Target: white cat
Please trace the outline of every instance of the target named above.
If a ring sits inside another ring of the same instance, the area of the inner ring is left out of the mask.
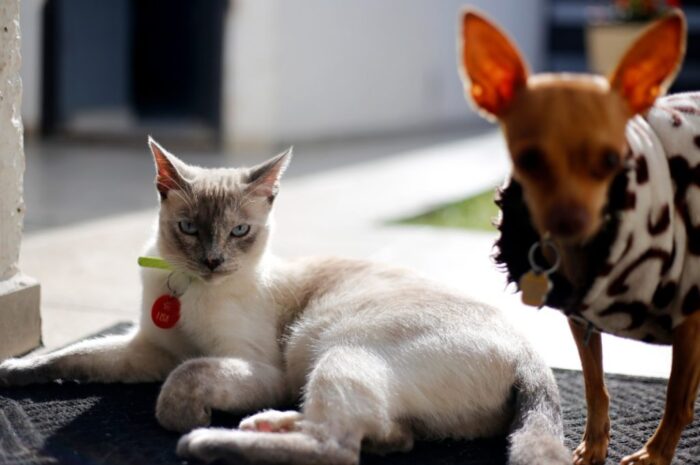
[[[249,412],[299,401],[300,411],[264,410],[243,420],[238,429],[199,428],[182,437],[178,445],[179,455],[206,461],[247,459],[253,462],[306,464],[358,464],[361,444],[379,451],[411,449],[414,438],[471,438],[510,433],[509,464],[570,464],[570,455],[563,446],[558,390],[550,370],[498,311],[405,271],[362,261],[335,259],[278,260],[266,251],[271,227],[270,213],[281,177],[291,157],[291,150],[251,169],[206,169],[187,165],[149,140],[157,169],[156,183],[161,199],[158,227],[146,254],[163,257],[177,271],[143,270],[143,305],[141,323],[133,334],[88,340],[47,355],[6,361],[0,364],[0,385],[23,385],[61,378],[101,382],[164,381],[156,406],[157,420],[166,428],[183,432],[209,425],[212,409]],[[175,293],[181,305],[179,313],[160,306],[152,310],[157,298]]]

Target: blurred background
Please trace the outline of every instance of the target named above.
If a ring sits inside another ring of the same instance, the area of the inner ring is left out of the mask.
[[[186,161],[207,166],[241,166],[259,162],[293,144],[296,153],[276,204],[277,229],[273,248],[284,256],[321,254],[367,257],[409,267],[504,309],[542,351],[550,365],[577,369],[579,362],[563,318],[556,312],[536,312],[522,306],[490,259],[495,236],[493,191],[509,174],[509,161],[498,127],[482,120],[465,101],[457,67],[457,28],[463,0],[21,0],[23,102],[22,113],[26,134],[25,231],[19,268],[42,283],[43,342],[50,349],[138,315],[140,305],[138,268],[134,265],[142,243],[149,237],[158,201],[153,185],[154,169],[145,143],[148,133]],[[639,30],[678,0],[475,0],[470,3],[487,13],[511,35],[535,71],[607,72]],[[667,375],[671,351],[612,338],[605,344],[618,350],[606,351],[607,370],[658,376]],[[687,58],[673,91],[700,89],[700,1],[682,1],[689,25]]]
[[[22,0],[21,20],[24,94],[22,107],[27,151],[26,195],[28,207],[25,230],[31,231],[152,205],[150,160],[144,150],[146,134],[151,134],[176,153],[186,153],[204,164],[242,164],[258,161],[287,145],[297,145],[297,157],[290,174],[310,173],[474,135],[489,127],[465,103],[456,67],[456,20],[465,0],[357,0],[342,2],[313,0]],[[478,0],[470,3],[490,14],[512,35],[534,70],[586,71],[591,68],[586,42],[593,25],[603,23],[603,50],[616,58],[612,35],[623,48],[631,36],[609,24],[636,32],[640,23],[678,1]],[[700,1],[684,1],[690,27],[688,58],[674,90],[697,88],[700,81]],[[99,190],[99,195],[80,195]]]

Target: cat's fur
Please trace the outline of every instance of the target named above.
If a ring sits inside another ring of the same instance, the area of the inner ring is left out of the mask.
[[[0,366],[0,385],[20,385],[62,378],[102,382],[164,381],[157,403],[155,416],[165,428],[183,432],[208,425],[212,409],[251,412],[301,400],[300,412],[265,410],[244,420],[238,430],[199,428],[184,436],[177,447],[179,455],[211,461],[217,459],[236,461],[242,456],[253,462],[358,464],[361,443],[382,451],[411,449],[414,436],[430,438],[471,438],[511,432],[510,464],[569,464],[570,456],[563,446],[558,390],[550,370],[498,311],[405,271],[362,261],[331,259],[278,260],[266,252],[271,225],[270,212],[281,176],[291,157],[289,151],[253,169],[204,169],[187,165],[150,141],[158,172],[156,183],[162,199],[157,231],[146,253],[164,257],[178,269],[196,276],[182,298],[182,317],[173,329],[158,329],[151,320],[151,304],[167,291],[168,271],[143,270],[143,314],[138,330],[130,335],[88,340],[48,355],[4,361]],[[177,223],[184,218],[200,230],[195,237],[181,233]],[[240,223],[252,225],[249,233],[240,239],[229,236],[233,228]],[[205,261],[223,260],[213,273]]]

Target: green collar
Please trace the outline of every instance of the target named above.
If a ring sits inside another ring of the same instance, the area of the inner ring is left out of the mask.
[[[140,256],[137,261],[140,267],[164,270],[169,272],[166,284],[171,296],[178,297],[182,296],[188,289],[194,278],[194,276],[188,273],[174,270],[174,268],[165,260],[158,257],[148,257]]]
[[[158,257],[140,256],[137,261],[140,266],[146,268],[160,269],[162,270],[173,271],[173,267],[165,260]]]

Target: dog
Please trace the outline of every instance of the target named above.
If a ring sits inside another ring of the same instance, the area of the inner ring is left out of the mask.
[[[684,15],[676,9],[649,26],[628,49],[609,78],[585,74],[532,74],[511,40],[483,15],[468,9],[462,17],[460,61],[465,92],[484,117],[500,122],[513,165],[512,176],[497,198],[501,213],[495,259],[523,292],[524,302],[561,309],[567,316],[582,364],[587,405],[587,420],[583,440],[574,452],[574,465],[604,464],[610,437],[609,396],[604,383],[600,332],[604,332],[651,343],[672,344],[673,358],[664,414],[656,431],[640,450],[622,459],[621,465],[666,465],[671,462],[682,431],[691,422],[700,375],[700,190],[700,92],[663,96],[680,67],[685,52],[686,26]]]

